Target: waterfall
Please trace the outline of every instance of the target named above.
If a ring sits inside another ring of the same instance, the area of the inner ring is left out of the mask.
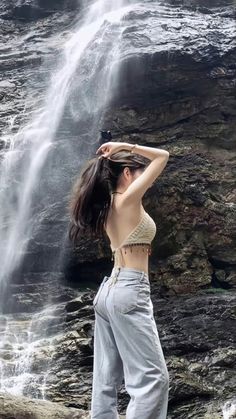
[[[222,408],[223,418],[226,419],[230,419],[235,417],[236,413],[236,402],[235,398],[231,400],[229,400],[224,404]]]
[[[0,180],[0,250],[0,313],[3,313],[2,306],[5,286],[9,282],[12,275],[17,275],[17,270],[25,256],[29,241],[34,239],[34,235],[40,227],[40,217],[35,213],[33,197],[38,191],[40,182],[46,162],[50,161],[51,155],[56,153],[58,142],[58,134],[63,116],[67,111],[78,127],[86,120],[93,121],[89,134],[90,141],[85,152],[81,151],[77,159],[81,162],[86,154],[89,155],[96,142],[96,134],[102,126],[97,126],[98,121],[102,121],[103,109],[109,104],[116,81],[116,76],[119,69],[119,52],[120,38],[125,25],[121,18],[132,8],[131,3],[124,0],[99,0],[89,5],[78,19],[66,40],[59,58],[52,74],[43,101],[33,110],[31,119],[14,135],[5,135],[2,139],[5,146],[1,151]],[[31,358],[35,349],[45,337],[41,334],[38,322],[43,319],[42,312],[33,315],[32,319],[27,319],[22,325],[23,331],[11,316],[4,316],[0,322],[1,341],[0,350],[3,351],[12,348],[11,354],[16,358],[15,365],[11,361],[11,368],[0,359],[0,389],[9,391],[15,394],[22,394],[26,383],[29,383]],[[39,380],[43,385],[37,396],[44,399],[46,393],[44,389],[46,373]],[[37,316],[37,332],[30,333],[32,324]],[[73,86],[76,81],[78,95],[74,95]],[[63,165],[59,168],[63,173]],[[35,376],[32,380],[37,383]],[[14,125],[13,118],[10,125]]]
[[[77,106],[77,118],[82,118],[87,114],[95,114],[101,110],[109,98],[111,77],[115,77],[111,70],[117,57],[119,41],[119,35],[116,39],[116,43],[111,51],[102,50],[103,46],[103,39],[112,25],[116,25],[129,7],[122,7],[122,2],[100,0],[91,5],[82,23],[82,27],[76,28],[66,43],[61,60],[62,65],[52,76],[50,85],[42,109],[37,109],[36,116],[11,139],[9,149],[2,153],[1,170],[0,207],[1,245],[0,262],[2,268],[0,274],[0,284],[5,281],[14,269],[18,266],[26,250],[28,240],[32,235],[33,221],[30,217],[31,211],[31,195],[36,185],[45,161],[51,148],[55,147],[55,137],[70,90],[72,80],[82,61],[87,80],[83,78],[81,82],[81,89],[80,102]],[[93,98],[95,93],[86,91],[90,86],[88,79],[93,79],[102,58],[106,61],[98,85],[97,97]],[[88,69],[83,61],[87,48],[94,49],[94,65]],[[71,107],[73,113],[73,106],[72,102]],[[95,38],[99,32],[99,37]]]
[[[16,395],[23,395],[25,390],[35,397],[44,398],[44,386],[46,386],[46,377],[51,365],[51,361],[54,352],[53,339],[44,337],[44,328],[54,317],[54,307],[51,307],[34,314],[23,321],[19,321],[12,316],[8,316],[5,331],[5,335],[1,340],[0,348],[4,357],[9,361],[7,366],[0,362],[1,391],[7,391]],[[35,391],[34,384],[37,384],[37,392]],[[38,374],[38,368],[42,375]],[[47,347],[47,354],[44,353]]]

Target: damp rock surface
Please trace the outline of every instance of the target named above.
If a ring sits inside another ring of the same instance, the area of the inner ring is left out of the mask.
[[[115,140],[160,147],[169,150],[170,158],[164,171],[144,197],[144,205],[157,224],[157,231],[150,260],[158,282],[162,284],[162,293],[182,294],[213,286],[226,289],[236,288],[235,224],[236,208],[235,171],[235,82],[236,78],[235,57],[235,3],[230,1],[204,2],[198,0],[182,1],[139,2],[122,20],[123,30],[120,40],[116,82],[113,86],[111,102],[103,114],[103,127],[110,127]],[[69,220],[66,211],[69,190],[77,168],[76,156],[83,155],[88,144],[84,126],[91,123],[83,119],[82,128],[78,127],[77,111],[82,112],[83,96],[81,92],[81,79],[86,84],[87,72],[82,69],[72,81],[71,91],[58,130],[58,144],[44,168],[44,175],[40,181],[40,189],[46,192],[35,201],[35,216],[39,227],[28,246],[27,252],[14,280],[23,281],[26,274],[58,271],[58,267],[64,269],[65,278],[72,282],[100,279],[111,267],[111,251],[107,239],[92,241],[88,234],[83,236],[75,249],[66,238]],[[15,3],[3,1],[0,6],[2,21],[0,32],[1,71],[4,76],[0,82],[1,117],[0,124],[2,135],[0,149],[8,149],[11,136],[29,121],[32,113],[40,109],[44,102],[46,92],[50,84],[50,75],[55,73],[57,66],[64,65],[63,46],[74,28],[78,28],[78,18],[84,14],[83,3],[68,1],[37,2],[39,8],[48,14],[32,20],[25,17],[24,21],[14,16]],[[97,44],[96,39],[94,46],[86,50],[81,65],[87,67],[94,62],[94,50]],[[36,2],[21,0],[17,7],[33,7]],[[95,90],[96,78],[92,75],[91,85]],[[21,304],[18,297],[16,306]]]
[[[194,295],[161,296],[155,282],[151,282],[151,297],[154,308],[154,315],[170,378],[168,419],[177,419],[181,413],[188,419],[201,417],[205,419],[223,417],[222,412],[225,405],[232,406],[236,389],[235,371],[236,361],[235,321],[236,315],[236,294],[232,291],[201,291]],[[19,313],[0,317],[0,336],[2,336],[0,351],[0,358],[4,373],[2,377],[7,387],[14,376],[13,366],[17,362],[28,371],[27,377],[23,378],[24,388],[32,397],[41,399],[43,390],[49,400],[64,406],[84,410],[87,415],[91,407],[91,388],[93,372],[94,316],[93,301],[96,291],[82,291],[69,300],[51,306],[39,314]],[[129,399],[123,382],[118,391],[118,412],[124,416]],[[29,351],[26,341],[27,334],[32,339],[33,348]],[[14,338],[14,333],[18,330],[18,343]],[[27,358],[23,355],[26,350]],[[19,334],[21,329],[21,339]]]
[[[79,409],[67,408],[57,403],[50,402],[46,400],[33,400],[23,396],[14,396],[10,394],[4,394],[0,392],[0,418],[3,419],[44,419],[48,418],[53,419],[88,419],[88,414]]]

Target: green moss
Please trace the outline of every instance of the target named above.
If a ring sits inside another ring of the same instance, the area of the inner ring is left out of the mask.
[[[205,291],[203,292],[213,294],[218,294],[229,293],[230,291],[231,290],[227,290],[222,288],[207,288],[203,290]]]

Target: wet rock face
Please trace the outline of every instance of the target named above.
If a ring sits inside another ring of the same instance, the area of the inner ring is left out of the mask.
[[[193,292],[197,289],[211,286],[229,289],[236,286],[236,243],[235,239],[236,211],[235,162],[236,103],[235,98],[236,75],[235,56],[235,8],[232,1],[226,8],[226,2],[218,2],[217,7],[213,7],[213,3],[205,3],[204,10],[198,6],[203,4],[199,1],[189,2],[179,1],[177,5],[173,2],[166,2],[156,5],[152,2],[131,12],[127,18],[133,22],[123,34],[119,80],[112,104],[106,115],[105,124],[120,140],[165,148],[171,153],[167,166],[152,188],[145,194],[145,205],[157,224],[157,234],[153,243],[153,252],[151,258],[151,264],[156,272],[156,278],[163,291],[170,293],[184,293]]]
[[[197,0],[190,2],[150,2],[140,4],[126,16],[127,28],[123,31],[120,50],[120,58],[117,84],[113,86],[113,97],[105,115],[103,126],[109,127],[117,140],[164,148],[170,152],[170,158],[164,171],[144,197],[144,203],[157,225],[157,234],[153,242],[153,252],[150,259],[151,266],[162,292],[169,294],[194,292],[200,288],[215,287],[230,289],[236,286],[236,254],[235,229],[236,221],[235,158],[236,107],[235,94],[236,79],[235,52],[235,7],[233,2],[218,1],[216,5],[209,1],[201,8],[202,2]],[[86,264],[86,255],[89,248],[89,260],[93,259],[96,265],[99,258],[110,271],[110,251],[109,244],[99,253],[97,248],[82,240],[68,265]]]
[[[80,409],[67,408],[58,404],[47,401],[43,401],[31,400],[29,398],[22,396],[14,396],[10,394],[5,394],[0,392],[0,403],[1,419],[37,419],[43,419],[47,418],[54,419],[88,419],[87,413]]]
[[[236,200],[234,184],[235,122],[235,10],[233,3],[228,5],[223,1],[217,3],[218,7],[196,8],[202,2],[187,3],[181,0],[178,5],[173,2],[153,2],[141,3],[125,17],[126,28],[122,33],[118,81],[114,89],[114,96],[104,117],[103,125],[111,129],[115,139],[166,148],[170,153],[170,159],[164,172],[145,196],[144,203],[157,224],[157,235],[154,240],[151,264],[158,280],[167,293],[184,293],[212,285],[227,287],[235,286],[236,265],[235,244],[235,210]],[[6,76],[0,85],[1,112],[0,127],[7,145],[12,133],[25,123],[30,113],[23,110],[41,107],[49,76],[53,71],[57,56],[75,18],[72,2],[22,2],[16,5],[36,5],[47,12],[53,13],[37,21],[5,20],[1,28],[4,41],[1,46],[2,56],[0,67]],[[63,144],[51,159],[45,180],[42,180],[42,186],[54,192],[53,202],[47,202],[48,214],[43,212],[39,234],[30,244],[23,266],[23,271],[53,271],[56,258],[60,254],[62,239],[68,227],[68,219],[65,213],[69,188],[77,164],[73,159],[76,153],[66,145],[78,143],[78,124],[68,112],[62,120],[58,136]],[[91,241],[86,237],[74,252],[71,244],[63,242],[65,253],[65,275],[70,279],[97,275],[97,263],[101,265],[101,273],[110,270],[111,251],[107,242],[90,245]],[[55,168],[65,154],[67,158],[66,179],[61,179]],[[7,7],[12,11],[16,3],[3,2],[0,6],[3,15]],[[11,122],[15,117],[12,131],[8,128]],[[76,91],[76,78],[72,89]],[[36,214],[40,212],[35,202]],[[87,144],[81,144],[81,148],[86,148]],[[48,232],[48,222],[52,226]]]
[[[9,2],[3,3],[3,12],[1,16],[4,19],[28,21],[34,21],[39,19],[44,18],[54,13],[59,10],[67,10],[76,9],[78,6],[78,0],[61,0],[57,1],[53,0],[39,0],[35,1],[29,0],[21,0],[18,2]]]
[[[156,282],[151,282],[151,297],[154,308],[154,316],[157,326],[170,377],[168,419],[177,419],[181,417],[191,418],[218,419],[222,418],[222,410],[227,401],[231,406],[236,390],[235,370],[236,364],[235,334],[236,306],[236,294],[228,291],[214,292],[202,292],[195,295],[190,295],[161,298]],[[17,359],[22,368],[27,365],[28,374],[24,387],[24,394],[28,394],[35,398],[42,398],[43,387],[48,401],[62,403],[66,406],[84,410],[85,416],[89,412],[91,405],[91,389],[93,367],[94,315],[92,304],[96,291],[74,291],[74,296],[70,295],[70,299],[65,297],[66,291],[69,298],[69,290],[60,288],[61,299],[55,302],[56,294],[55,289],[54,304],[40,313],[33,316],[27,313],[0,316],[0,335],[1,339],[0,356],[4,373],[3,377],[6,385],[8,375],[14,375],[13,365]],[[118,390],[118,411],[124,415],[129,399],[123,382]],[[4,409],[0,413],[10,410],[9,406],[20,409],[19,399],[13,401],[3,395],[0,399],[0,407],[5,399]],[[35,407],[40,413],[44,403],[47,408],[53,409],[52,414],[57,408],[56,403],[47,406],[46,402],[33,400]],[[23,349],[28,340],[33,342],[34,350],[28,351],[25,360]],[[25,413],[33,405],[28,402],[24,404]],[[21,331],[16,342],[15,333],[17,329]]]
[[[218,7],[233,6],[235,5],[235,0],[167,0],[167,2],[165,2],[174,6],[185,6],[183,7],[194,9],[194,7],[204,6],[207,9],[214,9]]]

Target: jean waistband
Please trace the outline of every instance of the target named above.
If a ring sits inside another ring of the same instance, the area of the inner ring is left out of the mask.
[[[125,280],[127,279],[131,281],[137,279],[141,280],[144,282],[149,283],[149,278],[148,274],[144,271],[126,267],[114,267],[112,270],[110,277],[111,278],[113,279],[112,283],[114,284],[115,282]]]

